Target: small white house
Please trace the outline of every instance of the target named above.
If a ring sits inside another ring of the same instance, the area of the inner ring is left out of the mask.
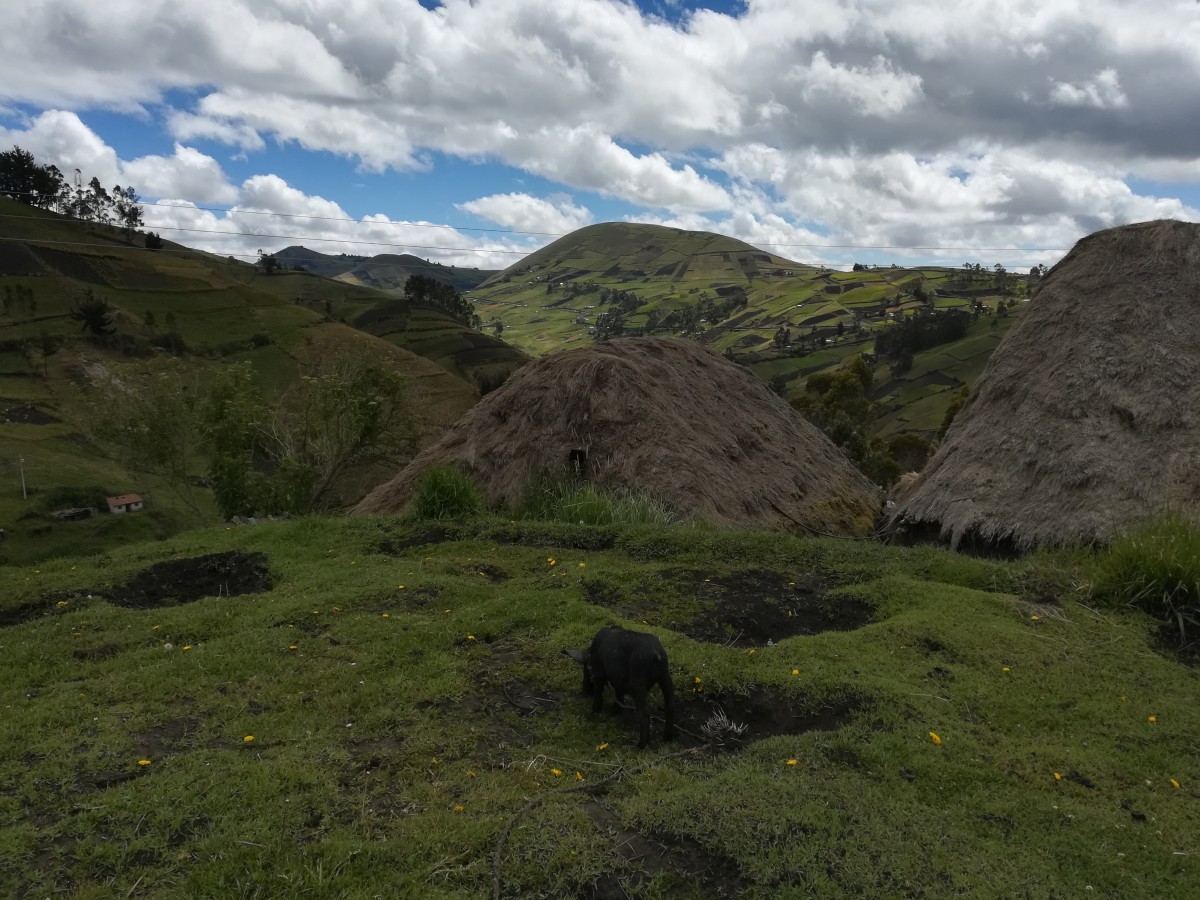
[[[144,505],[143,499],[138,494],[129,494],[105,498],[110,512],[110,513],[117,514],[136,511],[143,509]]]

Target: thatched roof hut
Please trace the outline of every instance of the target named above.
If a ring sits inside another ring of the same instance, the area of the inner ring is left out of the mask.
[[[916,484],[888,519],[893,532],[934,534],[954,545],[981,544],[1022,551],[1039,547],[1104,544],[1133,524],[1174,507],[1195,509],[1200,497],[1200,224],[1157,221],[1104,230],[1082,239],[1044,279],[1037,294],[993,354],[982,377]]]
[[[419,475],[433,463],[452,463],[471,476],[491,504],[517,504],[533,479],[579,467],[589,481],[601,487],[648,493],[674,508],[714,525],[762,528],[801,528],[844,535],[869,532],[880,507],[880,493],[821,432],[793,411],[750,372],[691,340],[632,337],[550,355],[525,365],[499,389],[486,396],[436,443],[421,453],[391,481],[375,489],[352,510],[357,514],[396,513],[406,507]]]

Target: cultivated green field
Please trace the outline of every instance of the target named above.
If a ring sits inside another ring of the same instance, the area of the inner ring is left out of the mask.
[[[1148,619],[1098,610],[1086,597],[1087,556],[985,562],[937,550],[686,528],[595,528],[485,519],[463,523],[314,519],[184,533],[166,540],[8,570],[0,620],[0,895],[16,897],[697,897],[1187,896],[1200,880],[1198,753],[1200,677],[1163,650]],[[671,657],[680,739],[638,751],[631,715],[593,714],[563,648],[584,646],[598,627],[614,621],[659,634]],[[718,710],[746,731],[714,725]]]
[[[842,364],[851,356],[873,351],[876,333],[922,305],[912,294],[918,285],[931,294],[934,308],[970,310],[977,300],[988,309],[966,339],[916,355],[912,372],[893,376],[885,364],[876,375],[876,396],[889,398],[876,422],[878,434],[917,431],[930,438],[937,432],[952,392],[978,378],[988,355],[1020,310],[993,321],[991,311],[999,300],[1025,296],[1026,278],[1009,276],[1011,295],[994,289],[994,272],[968,273],[948,268],[878,268],[857,272],[839,272],[802,265],[721,235],[626,223],[607,223],[583,228],[538,251],[483,283],[470,294],[484,323],[502,322],[504,340],[536,356],[592,343],[598,315],[610,308],[599,301],[601,289],[633,292],[645,303],[627,317],[626,333],[643,333],[651,315],[660,319],[707,300],[717,303],[741,293],[747,304],[723,319],[704,322],[696,339],[746,365],[767,381],[782,377],[788,398],[802,394],[808,374]],[[942,398],[921,389],[931,373],[950,391]],[[780,327],[788,328],[791,346],[779,348],[773,340]],[[653,333],[670,334],[679,332],[660,328]]]

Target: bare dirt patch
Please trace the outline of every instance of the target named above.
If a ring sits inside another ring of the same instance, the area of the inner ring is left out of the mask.
[[[31,404],[22,404],[9,407],[0,412],[0,422],[15,424],[45,425],[61,423],[61,419]]]
[[[757,687],[747,693],[682,691],[677,684],[673,716],[679,733],[675,740],[680,750],[710,744],[716,751],[735,752],[754,742],[778,735],[795,735],[816,731],[832,731],[849,723],[855,714],[867,707],[869,701],[863,696],[851,695],[817,703],[808,697],[788,694],[774,689]],[[638,731],[637,712],[631,705],[617,710],[623,726],[634,736]],[[650,706],[652,715],[661,736],[662,710],[660,694],[651,693]],[[721,720],[731,724],[722,727]],[[580,703],[589,702],[581,696]],[[657,735],[652,727],[652,739]]]
[[[636,895],[637,890],[656,875],[664,874],[681,880],[700,896],[708,898],[738,897],[747,886],[734,860],[703,846],[691,838],[677,835],[647,835],[623,826],[618,816],[596,801],[588,800],[583,806],[585,812],[613,845],[618,855],[637,868],[637,872],[623,881],[613,874],[605,874],[580,893],[589,900],[621,900]]]
[[[616,611],[629,618],[644,620],[656,617],[659,623],[700,641],[738,647],[763,646],[788,637],[857,629],[873,621],[872,606],[861,600],[826,596],[826,583],[819,575],[791,576],[768,570],[741,570],[722,575],[710,575],[698,570],[672,569],[642,583],[629,594],[616,585],[596,580],[584,582],[584,600]],[[681,596],[692,600],[675,614],[654,616]]]
[[[164,561],[144,569],[128,582],[104,592],[108,600],[116,605],[132,608],[145,609],[184,604],[210,596],[236,596],[270,591],[273,585],[265,554],[229,551],[199,557]]]

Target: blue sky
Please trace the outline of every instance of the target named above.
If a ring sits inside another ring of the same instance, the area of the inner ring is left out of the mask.
[[[452,0],[443,4],[410,0],[211,0],[207,2],[42,0],[13,15],[0,36],[0,144],[26,147],[44,161],[137,188],[148,200],[147,221],[165,235],[219,252],[248,254],[297,242],[328,252],[412,252],[444,262],[500,268],[557,236],[593,222],[628,219],[725,233],[797,260],[847,267],[853,262],[1052,263],[1080,237],[1099,228],[1147,219],[1200,217],[1200,117],[1180,115],[1200,97],[1200,3],[1128,3],[832,0],[685,3],[678,0]]]

